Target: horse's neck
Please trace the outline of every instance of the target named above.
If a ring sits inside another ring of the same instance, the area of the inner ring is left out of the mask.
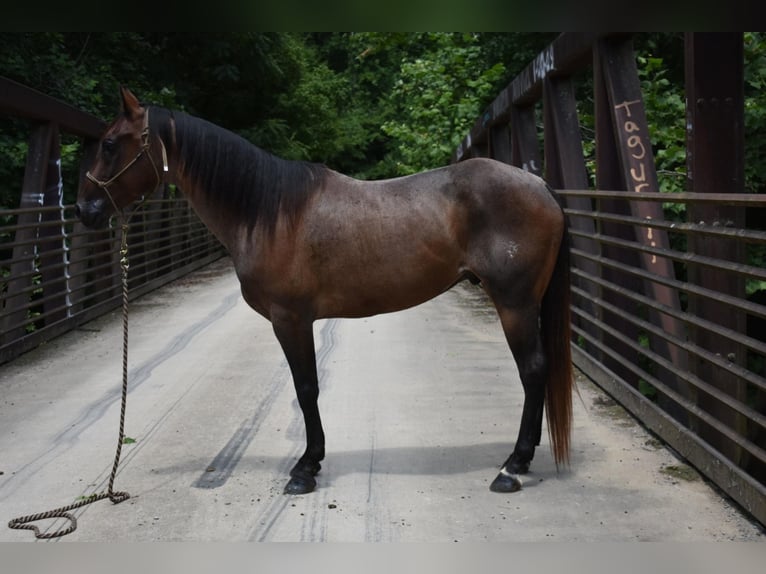
[[[207,228],[227,249],[230,253],[234,252],[241,231],[223,211],[215,200],[214,193],[195,184],[178,169],[176,173],[175,182],[197,215]]]

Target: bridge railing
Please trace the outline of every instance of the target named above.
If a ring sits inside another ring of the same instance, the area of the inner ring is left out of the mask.
[[[742,34],[687,34],[685,49],[687,93],[687,193],[660,193],[646,114],[630,34],[562,34],[497,96],[453,155],[453,162],[476,156],[492,157],[544,176],[563,198],[572,236],[573,284],[573,360],[577,366],[680,454],[761,522],[766,524],[766,279],[762,258],[766,250],[766,193],[743,193],[743,147]],[[596,190],[590,188],[573,77],[589,67],[593,72],[596,147],[595,170]]]
[[[120,229],[89,231],[74,217],[74,206],[64,204],[64,190],[78,187],[79,181],[63,181],[61,166],[61,133],[82,138],[81,176],[106,125],[101,120],[76,108],[0,76],[0,117],[27,120],[29,127],[28,153],[17,208],[0,209],[0,364],[38,345],[118,306],[121,300],[121,273],[119,263]],[[198,219],[181,195],[169,187],[161,186],[132,221],[129,234],[130,254],[129,282],[131,298],[144,293],[225,255],[223,248]]]

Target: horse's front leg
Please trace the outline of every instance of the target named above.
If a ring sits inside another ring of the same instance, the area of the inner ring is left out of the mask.
[[[284,352],[292,374],[298,401],[304,417],[307,443],[306,450],[290,473],[291,478],[283,491],[288,494],[304,494],[313,491],[316,485],[315,476],[321,468],[320,462],[325,456],[325,439],[318,408],[318,381],[313,334],[313,322],[302,318],[299,314],[278,310],[272,313],[271,321],[276,335]]]

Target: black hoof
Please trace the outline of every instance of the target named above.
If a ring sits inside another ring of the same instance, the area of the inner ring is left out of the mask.
[[[508,472],[508,471],[504,469],[495,479],[490,486],[490,490],[494,492],[509,493],[515,492],[521,489],[522,484],[517,476]]]
[[[299,475],[295,474],[288,482],[284,489],[284,493],[292,495],[306,494],[312,492],[316,487],[316,481],[313,477],[303,474]]]

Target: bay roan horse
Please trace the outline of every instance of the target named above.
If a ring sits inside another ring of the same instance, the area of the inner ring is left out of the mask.
[[[555,194],[538,176],[490,159],[474,159],[410,176],[380,181],[359,181],[318,164],[283,160],[261,150],[237,135],[186,113],[141,104],[129,90],[122,88],[122,111],[103,134],[96,158],[80,190],[76,210],[85,226],[100,226],[161,183],[177,183],[200,218],[230,252],[245,302],[270,321],[289,364],[306,428],[307,449],[292,469],[284,492],[295,494],[313,491],[325,450],[325,439],[317,405],[318,385],[312,322],[327,317],[361,317],[401,310],[428,301],[465,279],[481,284],[495,305],[526,394],[517,442],[490,489],[506,493],[520,489],[518,474],[526,472],[540,439],[544,409],[556,465],[568,462],[573,382],[570,357],[570,322],[569,244],[566,220]]]

